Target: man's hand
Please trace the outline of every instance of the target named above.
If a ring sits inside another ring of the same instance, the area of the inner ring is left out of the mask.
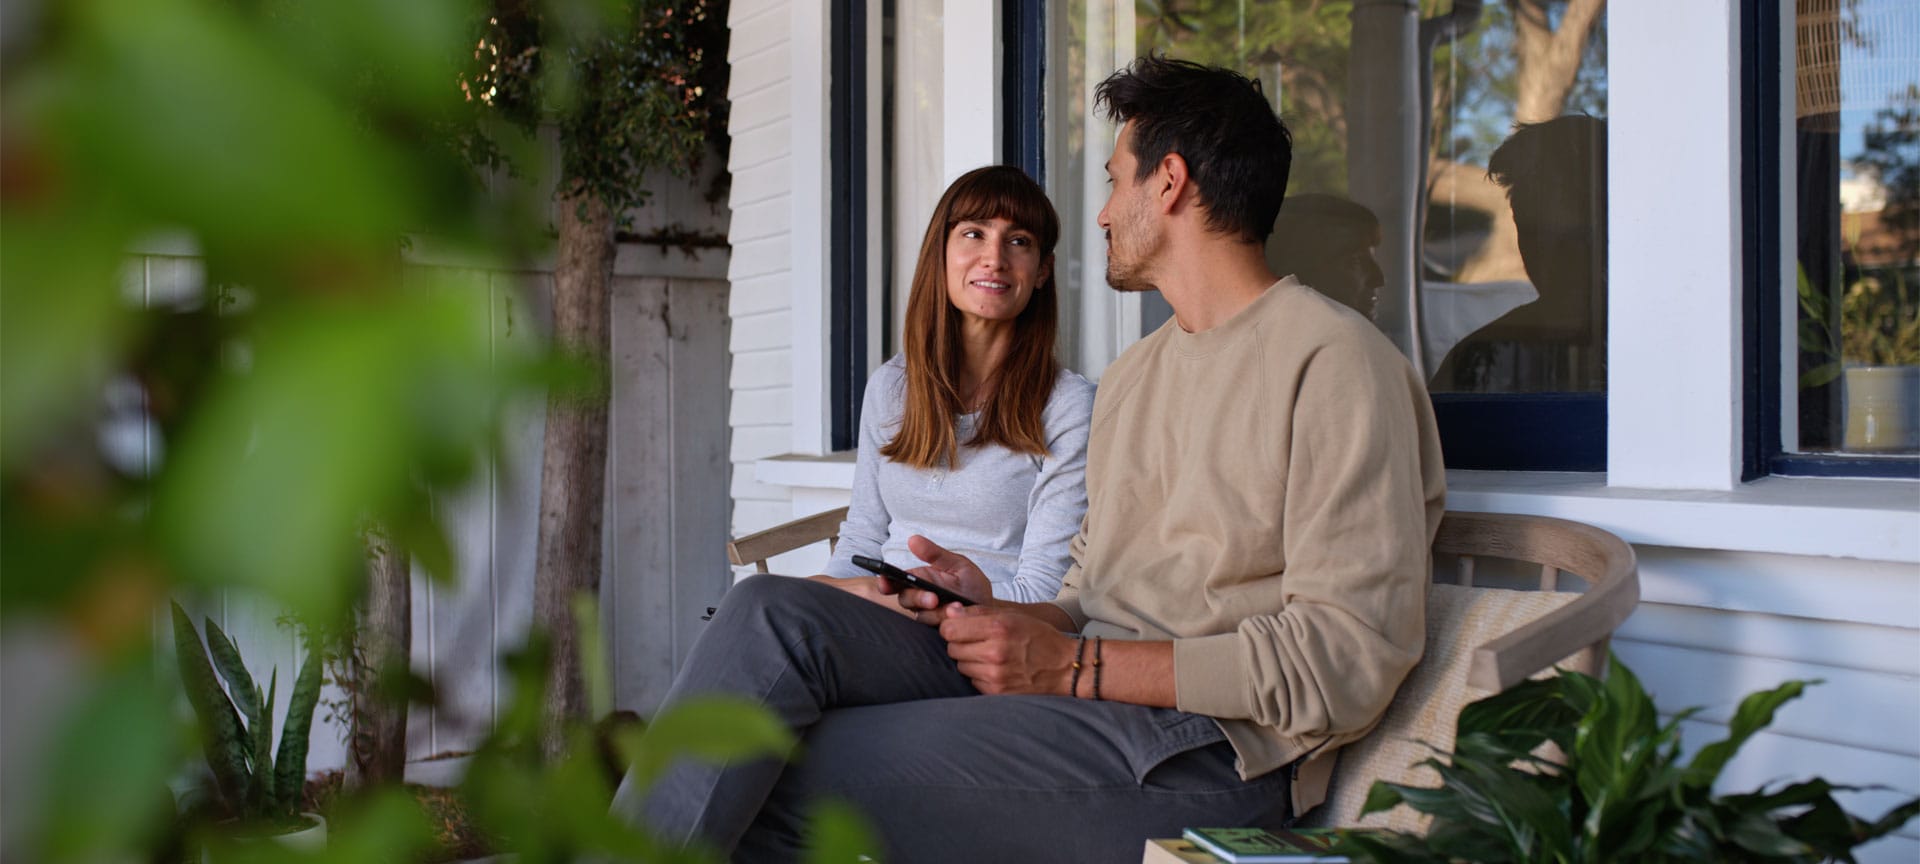
[[[957,607],[951,607],[940,625],[941,636],[948,641],[948,652],[959,668],[983,694],[1037,694],[1070,695],[1072,665],[1076,647],[1073,639],[1039,619],[1014,607]]]
[[[991,582],[975,564],[964,556],[950,551],[920,535],[914,535],[908,539],[908,550],[928,565],[911,569],[915,575],[951,589],[979,604],[994,605]],[[939,598],[929,592],[911,588],[903,589],[882,578],[877,587],[882,594],[898,594],[898,604],[922,623],[938,625],[952,609],[962,608],[957,604],[950,604],[942,610]]]

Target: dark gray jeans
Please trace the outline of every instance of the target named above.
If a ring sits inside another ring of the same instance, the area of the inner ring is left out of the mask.
[[[937,631],[830,586],[783,576],[753,576],[733,587],[694,646],[666,701],[720,691],[758,700],[792,727],[802,740],[799,758],[790,764],[769,760],[719,767],[680,760],[651,791],[623,782],[614,802],[615,813],[646,823],[664,842],[707,842],[740,862],[779,862],[797,858],[809,806],[827,796],[850,802],[875,822],[891,862],[1138,861],[1145,838],[1175,836],[1185,827],[1204,825],[1283,826],[1288,820],[1288,771],[1276,771],[1249,782],[1237,777],[1232,749],[1211,719],[1174,710],[1051,696],[982,696],[956,670]]]

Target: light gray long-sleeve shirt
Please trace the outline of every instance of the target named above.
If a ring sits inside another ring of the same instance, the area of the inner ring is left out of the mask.
[[[977,415],[962,415],[957,422],[958,451],[952,468],[919,469],[889,460],[878,451],[896,435],[905,409],[905,366],[903,356],[895,356],[872,374],[865,391],[851,504],[826,574],[837,577],[869,576],[850,561],[855,554],[877,557],[906,568],[924,564],[906,549],[907,538],[918,533],[973,560],[991,580],[996,598],[1024,602],[1053,600],[1071,562],[1069,547],[1088,506],[1084,479],[1094,386],[1080,375],[1062,369],[1043,413],[1048,456],[1017,453],[999,445],[963,446],[973,435]]]

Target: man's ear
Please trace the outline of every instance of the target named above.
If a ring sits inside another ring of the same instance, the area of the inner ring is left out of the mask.
[[[1159,185],[1152,191],[1157,196],[1156,201],[1162,213],[1171,214],[1175,208],[1192,189],[1192,181],[1184,157],[1175,152],[1168,152],[1161,160],[1154,175],[1154,182]]]

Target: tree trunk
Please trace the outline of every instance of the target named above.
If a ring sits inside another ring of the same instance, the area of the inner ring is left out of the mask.
[[[600,387],[589,395],[558,393],[549,396],[543,455],[534,616],[534,626],[549,639],[549,687],[542,733],[542,749],[550,759],[563,752],[568,724],[589,720],[581,670],[580,646],[571,608],[577,594],[597,595],[602,561],[602,521],[606,466],[608,413],[606,388]],[[558,245],[553,294],[554,349],[593,370],[604,381],[608,369],[610,284],[615,247],[615,219],[603,199],[578,187],[559,198]]]
[[[1605,5],[1604,0],[1570,0],[1563,11],[1558,29],[1549,28],[1545,0],[1520,0],[1514,9],[1518,89],[1514,118],[1516,123],[1540,123],[1557,117],[1563,110],[1593,28],[1600,19]]]
[[[1517,92],[1514,113],[1515,124],[1541,123],[1559,116],[1571,91],[1587,43],[1604,10],[1605,0],[1568,0],[1557,30],[1550,27],[1544,0],[1513,0]],[[1517,234],[1505,194],[1486,200],[1493,218],[1491,235],[1455,275],[1458,282],[1470,282],[1526,278],[1520,263]],[[1476,184],[1456,180],[1462,190]],[[1489,179],[1483,185],[1498,188]]]
[[[348,668],[353,677],[349,748],[344,783],[350,788],[367,788],[378,784],[402,781],[405,766],[408,702],[397,682],[383,682],[382,676],[406,676],[411,644],[410,571],[408,555],[377,527],[366,532],[369,589],[364,612],[348,647]]]

